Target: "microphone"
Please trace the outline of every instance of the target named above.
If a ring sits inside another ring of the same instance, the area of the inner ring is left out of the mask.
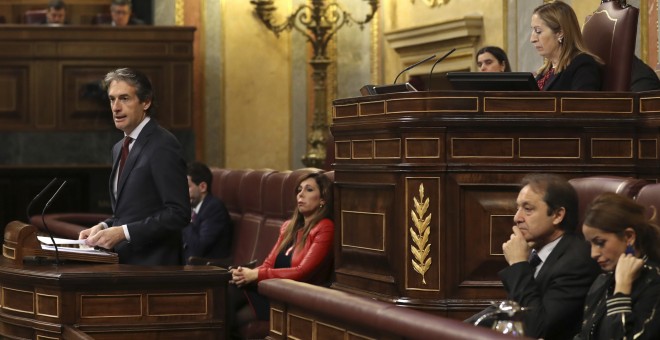
[[[408,71],[413,68],[436,57],[435,53],[434,55],[428,57],[409,66],[403,69],[396,77],[393,83],[395,85],[399,77],[400,76],[407,71]]]
[[[365,85],[360,89],[360,93],[364,96],[370,95],[385,94],[399,92],[403,92],[418,91],[411,84],[407,82],[404,84],[396,84],[399,77],[404,73],[415,67],[436,57],[435,53],[434,55],[430,56],[407,67],[398,74],[392,84],[375,86],[376,85]]]
[[[41,214],[42,222],[50,238],[55,250],[55,254],[56,264],[60,264],[59,257],[58,247],[54,239],[54,238],[48,227],[46,222],[45,221],[45,213],[47,209],[48,209],[55,198],[67,182],[65,179],[55,192],[50,199],[45,205],[43,209]]]
[[[31,201],[28,205],[26,209],[27,221],[27,223],[30,223],[30,211],[33,204],[49,189],[50,189],[58,179],[57,177],[54,177],[48,185],[41,190]]]
[[[433,71],[436,65],[442,61],[456,50],[456,48],[452,48],[452,49],[436,61],[435,62],[432,66],[429,74],[428,81],[428,87],[427,91],[431,91],[431,82]]]

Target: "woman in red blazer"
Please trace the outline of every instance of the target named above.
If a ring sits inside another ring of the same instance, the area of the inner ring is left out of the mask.
[[[229,294],[230,318],[232,329],[232,337],[237,334],[241,326],[252,319],[268,320],[269,304],[267,298],[257,292],[257,283],[265,279],[284,278],[319,285],[329,285],[333,268],[333,248],[334,224],[332,220],[332,183],[328,177],[320,173],[311,173],[301,179],[296,191],[297,207],[291,219],[285,222],[280,229],[280,235],[274,247],[262,265],[253,269],[242,267],[231,269],[232,277]]]

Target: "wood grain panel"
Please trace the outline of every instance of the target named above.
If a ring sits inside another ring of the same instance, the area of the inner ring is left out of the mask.
[[[509,97],[505,98],[489,97],[484,97],[484,113],[495,113],[508,112],[512,113],[517,112],[555,112],[557,109],[556,98],[523,98]]]
[[[202,292],[198,293],[192,293],[148,294],[146,298],[148,311],[147,315],[152,316],[165,316],[198,315],[206,315],[208,312],[208,297],[206,293]]]
[[[287,315],[288,333],[288,337],[295,339],[315,339],[314,334],[314,327],[313,320],[289,312]]]
[[[599,138],[593,138],[591,141],[591,158],[616,158],[631,159],[633,156],[633,139]]]
[[[334,106],[333,109],[333,118],[335,119],[339,119],[351,117],[357,117],[358,115],[358,104],[352,104],[350,105],[346,105]]]
[[[59,296],[55,295],[36,293],[36,315],[43,316],[59,318]]]
[[[371,159],[374,157],[374,153],[373,140],[353,140],[352,143],[352,158],[357,159]]]
[[[34,293],[31,291],[19,289],[15,289],[7,287],[2,287],[2,298],[3,304],[2,309],[12,311],[23,313],[31,314],[35,312],[34,299]]]
[[[638,157],[641,159],[658,159],[658,139],[641,139],[637,142],[639,142],[639,153]]]
[[[374,159],[397,159],[401,158],[401,139],[397,138],[392,139],[378,139],[374,140]]]
[[[0,65],[0,121],[1,125],[23,126],[27,125],[30,121],[28,101],[29,95],[28,87],[29,75],[29,66],[24,63],[12,63],[5,65]]]
[[[142,302],[142,295],[136,294],[118,294],[116,295],[82,295],[80,298],[80,318],[97,318],[120,317],[139,317],[143,315]],[[108,306],[113,306],[113,308],[108,308]]]
[[[581,156],[580,138],[519,138],[519,158],[558,158],[579,159]]]
[[[451,158],[513,158],[514,154],[513,149],[513,138],[451,138]]]
[[[439,159],[441,156],[441,142],[439,138],[405,138],[406,158],[411,159],[424,158],[435,159]]]
[[[633,112],[633,98],[561,98],[561,111],[565,113],[587,113],[632,114]]]

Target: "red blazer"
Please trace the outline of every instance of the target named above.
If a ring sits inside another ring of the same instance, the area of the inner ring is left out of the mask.
[[[320,221],[310,232],[303,248],[294,247],[290,268],[273,268],[276,259],[278,254],[277,250],[283,239],[284,232],[291,221],[284,222],[280,229],[280,233],[277,242],[262,265],[258,267],[258,282],[266,279],[279,278],[284,278],[319,285],[329,283],[333,269],[333,248],[334,224],[332,220],[326,218]],[[302,229],[297,233],[297,241],[302,240]]]

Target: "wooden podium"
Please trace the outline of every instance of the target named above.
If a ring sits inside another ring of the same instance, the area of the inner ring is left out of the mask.
[[[231,275],[225,270],[210,266],[142,266],[111,264],[93,264],[78,262],[65,262],[59,265],[29,261],[34,253],[30,245],[37,241],[30,238],[13,238],[16,244],[6,241],[13,239],[6,232],[4,250],[14,248],[15,259],[3,257],[0,262],[0,337],[18,339],[224,339],[226,330],[224,323],[226,286]],[[29,235],[29,227],[19,222],[11,222],[6,228],[8,233],[20,229],[16,235]]]
[[[335,211],[336,209],[335,288],[461,319],[506,296],[496,273],[506,265],[500,246],[509,238],[516,206],[515,202],[521,178],[530,172],[549,172],[562,174],[567,178],[601,175],[629,176],[658,181],[660,126],[660,92],[632,93],[593,92],[492,92],[449,91],[445,92],[413,92],[342,99],[334,101],[332,128],[335,153]]]

